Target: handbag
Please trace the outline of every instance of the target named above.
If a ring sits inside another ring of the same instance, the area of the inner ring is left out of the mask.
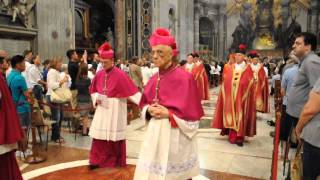
[[[50,98],[50,101],[54,103],[64,103],[71,102],[72,98],[72,94],[70,89],[66,88],[61,88],[63,87],[59,88],[58,88],[52,91]]]
[[[298,145],[295,157],[294,158],[292,161],[291,168],[291,179],[294,180],[303,180],[303,165],[301,151],[302,147],[302,143],[300,142]]]

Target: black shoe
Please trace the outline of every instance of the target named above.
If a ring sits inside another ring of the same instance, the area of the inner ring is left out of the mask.
[[[290,145],[291,148],[297,148],[298,144],[299,143],[295,143],[291,142]]]
[[[236,145],[240,147],[243,147],[243,142],[237,142]]]
[[[87,133],[82,133],[82,136],[89,136],[89,134]]]
[[[91,165],[91,164],[88,166],[89,170],[93,170],[99,168],[99,166],[97,165]]]
[[[275,122],[271,121],[273,120],[268,120],[267,123],[269,126],[275,126]]]
[[[275,135],[275,131],[271,131],[269,134],[270,137],[274,137]]]

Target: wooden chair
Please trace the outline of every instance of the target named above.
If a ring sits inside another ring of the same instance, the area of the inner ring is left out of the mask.
[[[64,111],[63,114],[63,120],[67,121],[70,134],[71,132],[72,134],[72,130],[73,130],[75,137],[75,141],[76,139],[77,131],[80,127],[80,114],[78,112],[68,111]],[[70,108],[70,106],[66,105],[63,107]]]
[[[46,128],[46,138],[45,149],[47,152],[49,140],[49,132],[53,124],[57,123],[51,119],[51,110],[49,106],[45,105],[44,105],[42,110],[40,112],[40,117],[43,118],[42,123],[39,123],[35,125],[37,128],[39,135],[40,141],[42,144],[41,131],[42,130],[44,131]]]

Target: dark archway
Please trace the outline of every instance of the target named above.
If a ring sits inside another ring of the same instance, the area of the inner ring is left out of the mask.
[[[201,17],[199,21],[199,40],[200,50],[208,50],[213,51],[213,47],[214,33],[214,25],[210,19],[206,17]]]
[[[75,18],[76,48],[79,49],[95,49],[101,44],[106,41],[109,41],[110,37],[113,45],[115,37],[114,28],[115,23],[114,6],[114,0],[76,0],[75,9]]]

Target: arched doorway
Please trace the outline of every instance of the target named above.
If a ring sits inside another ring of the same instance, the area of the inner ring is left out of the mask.
[[[211,20],[207,17],[201,17],[199,21],[199,50],[206,50],[213,51],[214,45],[214,25]]]
[[[76,49],[95,49],[101,44],[106,41],[110,42],[114,46],[115,42],[114,41],[115,37],[114,32],[114,0],[76,0],[75,9],[75,41]]]

